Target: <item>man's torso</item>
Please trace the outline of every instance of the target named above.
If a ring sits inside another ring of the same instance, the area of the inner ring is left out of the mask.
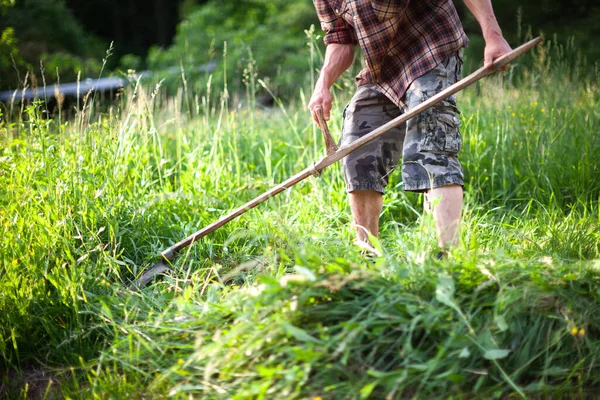
[[[464,32],[455,8],[451,0],[313,0],[323,28],[326,32],[333,27],[344,25],[351,27],[355,41],[360,45],[367,65],[357,76],[357,84],[376,84],[379,90],[398,105],[411,82],[431,70],[445,58],[468,44],[468,40]]]

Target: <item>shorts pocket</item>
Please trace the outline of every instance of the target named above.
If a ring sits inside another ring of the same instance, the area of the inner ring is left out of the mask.
[[[402,7],[399,1],[395,0],[371,0],[371,4],[377,18],[381,21],[385,21],[389,19],[398,17],[401,11]]]
[[[451,105],[446,107],[435,107],[426,111],[419,116],[418,127],[420,135],[419,151],[429,152],[439,154],[456,155],[460,150],[462,146],[462,141],[459,128],[461,123],[457,116],[457,110]]]

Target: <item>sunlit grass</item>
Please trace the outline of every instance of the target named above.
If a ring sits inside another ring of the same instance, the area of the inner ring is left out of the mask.
[[[35,389],[22,387],[31,365],[42,366],[60,381],[40,390],[75,397],[129,397],[286,398],[481,397],[536,394],[586,393],[598,386],[600,228],[600,140],[595,132],[600,123],[598,78],[562,79],[563,69],[537,71],[535,66],[505,83],[493,78],[460,95],[464,141],[461,159],[466,171],[466,202],[460,248],[445,262],[434,261],[435,243],[431,220],[422,213],[420,197],[402,192],[398,173],[392,177],[382,216],[382,256],[370,262],[355,248],[339,165],[272,199],[188,248],[165,276],[140,292],[130,292],[125,285],[156,260],[157,253],[322,157],[325,151],[301,101],[283,109],[252,109],[208,93],[191,94],[184,90],[168,100],[157,91],[131,90],[119,109],[93,116],[90,123],[80,114],[67,122],[44,118],[42,103],[29,106],[25,117],[4,116],[0,124],[0,348],[3,369],[23,371],[24,379],[4,380],[2,389],[18,396]],[[332,132],[338,130],[343,103],[333,109]]]

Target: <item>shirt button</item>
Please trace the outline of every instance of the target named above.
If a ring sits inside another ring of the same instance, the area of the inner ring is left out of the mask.
[[[338,14],[340,14],[339,9],[335,9],[335,13]]]

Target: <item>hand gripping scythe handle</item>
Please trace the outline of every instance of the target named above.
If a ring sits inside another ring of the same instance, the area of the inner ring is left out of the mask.
[[[511,62],[530,50],[542,41],[539,36],[496,59],[490,68],[481,68],[434,96],[410,110],[353,142],[336,150],[332,150],[335,145],[330,135],[325,123],[321,124],[327,149],[327,155],[319,161],[312,164],[307,168],[267,191],[214,222],[163,251],[161,254],[162,260],[146,271],[133,283],[132,287],[138,288],[144,285],[156,275],[167,270],[168,266],[165,262],[170,263],[176,258],[181,250],[236,218],[270,198],[302,181],[312,175],[319,175],[322,170],[340,160],[347,155],[433,106],[485,77],[503,68]],[[319,119],[323,118],[322,113],[317,113]]]

